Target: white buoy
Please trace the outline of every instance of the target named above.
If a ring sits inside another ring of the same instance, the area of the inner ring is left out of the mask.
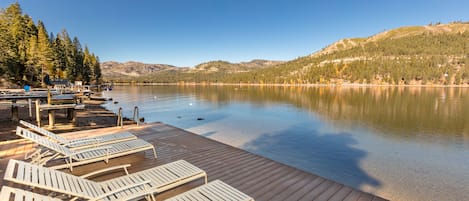
[[[191,106],[194,104],[190,103],[188,104]]]

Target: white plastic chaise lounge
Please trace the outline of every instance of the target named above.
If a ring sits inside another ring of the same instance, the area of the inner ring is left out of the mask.
[[[114,158],[148,150],[153,150],[154,157],[157,158],[155,147],[152,144],[140,139],[133,140],[116,143],[110,145],[77,150],[73,150],[65,146],[49,140],[29,130],[18,126],[16,131],[16,135],[29,140],[47,149],[37,149],[34,153],[24,158],[31,158],[31,163],[41,165],[45,165],[52,160],[61,159],[65,159],[65,164],[53,166],[51,168],[58,169],[69,168],[72,172],[74,166],[82,165],[99,161],[104,161],[108,164],[108,160]]]
[[[104,201],[127,200],[132,200],[138,198],[145,198],[154,200],[153,194],[157,194],[195,180],[205,178],[205,183],[207,183],[207,175],[204,171],[193,165],[183,160],[180,160],[152,168],[100,182],[93,181],[85,178],[108,171],[112,171],[120,168],[124,168],[127,174],[127,168],[131,165],[116,166],[84,175],[80,177],[60,171],[21,161],[10,159],[5,172],[4,180],[16,183],[59,193],[79,199]]]
[[[61,136],[47,130],[25,121],[20,120],[20,124],[21,124],[34,131],[49,138],[50,139],[68,147],[72,149],[81,148],[85,148],[93,146],[97,146],[115,143],[130,140],[137,139],[137,137],[131,133],[126,131],[113,134],[91,137],[77,139],[73,139],[69,140]]]
[[[3,186],[0,193],[0,200],[5,201],[13,200],[16,201],[61,201],[61,199],[54,198],[47,196],[20,189],[10,187],[6,186]]]
[[[222,200],[237,201],[254,201],[254,199],[240,191],[229,185],[219,180],[215,180],[206,184],[193,189],[165,200],[166,201],[197,201],[201,200],[206,201]]]

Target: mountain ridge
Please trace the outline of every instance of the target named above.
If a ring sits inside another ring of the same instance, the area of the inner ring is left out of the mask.
[[[207,73],[218,72],[222,71],[228,73],[247,72],[254,69],[265,68],[274,65],[279,64],[284,62],[282,61],[278,61],[258,59],[254,59],[246,62],[233,63],[226,61],[219,60],[215,61],[210,61],[199,64],[193,67],[178,67],[173,65],[165,64],[149,64],[141,62],[132,61],[122,62],[110,61],[102,62],[101,65],[102,72],[105,78],[110,79],[118,79],[122,76],[140,77],[147,76],[153,74],[157,74],[162,73],[166,71],[173,71],[181,73],[191,73],[202,72]]]
[[[411,85],[469,85],[469,22],[455,22],[454,23],[419,26],[407,26],[385,31],[363,38],[347,38],[339,40],[314,53],[286,62],[270,62],[266,60],[253,60],[246,66],[242,63],[232,63],[224,61],[212,61],[203,63],[191,68],[182,69],[160,68],[157,73],[138,77],[138,79],[124,77],[116,81],[157,82],[169,83],[184,82],[246,83],[257,84],[348,84]],[[257,66],[256,61],[261,61]]]

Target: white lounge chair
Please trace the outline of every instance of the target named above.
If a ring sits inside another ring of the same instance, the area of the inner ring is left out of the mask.
[[[40,165],[44,165],[52,160],[59,159],[65,159],[66,164],[53,166],[52,168],[57,169],[69,168],[73,172],[73,166],[76,166],[100,161],[104,161],[107,163],[109,159],[144,151],[149,150],[153,150],[154,157],[157,158],[155,147],[152,144],[140,139],[138,139],[111,144],[111,145],[85,149],[73,150],[65,146],[49,140],[31,131],[21,127],[17,127],[16,134],[21,137],[30,140],[47,149],[39,149],[25,158],[31,158],[31,163]]]
[[[66,146],[72,149],[83,148],[88,148],[88,147],[104,145],[108,144],[137,139],[137,137],[131,133],[126,131],[113,134],[99,136],[76,139],[69,140],[58,135],[43,128],[37,126],[26,121],[20,120],[20,124],[21,124],[32,130],[41,134],[58,143]]]
[[[240,201],[253,201],[255,200],[242,192],[227,184],[219,180],[215,180],[206,184],[190,190],[178,195],[165,200],[166,201],[208,201],[219,200]]]
[[[129,174],[101,182],[96,182],[85,178],[109,170],[114,170],[119,168],[123,168],[127,171],[126,167],[131,165],[116,166],[105,170],[100,170],[80,177],[49,168],[44,167],[17,160],[10,159],[5,172],[4,180],[20,184],[47,190],[79,198],[90,200],[102,200],[106,201],[123,200],[130,200],[143,197],[154,200],[153,194],[162,192],[192,181],[205,177],[205,184],[207,181],[207,176],[204,171],[189,163],[183,160],[177,161],[145,170]]]
[[[13,200],[16,201],[61,201],[61,199],[54,198],[47,196],[20,189],[10,187],[6,186],[3,186],[0,193],[0,200],[5,201]]]

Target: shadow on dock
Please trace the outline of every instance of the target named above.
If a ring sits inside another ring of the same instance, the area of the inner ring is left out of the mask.
[[[352,134],[344,132],[334,133],[324,133],[309,126],[305,125],[295,125],[285,130],[274,133],[266,133],[245,145],[243,149],[304,170],[345,184],[358,189],[366,184],[375,187],[379,187],[382,185],[380,181],[367,174],[360,166],[360,161],[367,156],[366,152],[355,147],[357,141],[353,139]]]

